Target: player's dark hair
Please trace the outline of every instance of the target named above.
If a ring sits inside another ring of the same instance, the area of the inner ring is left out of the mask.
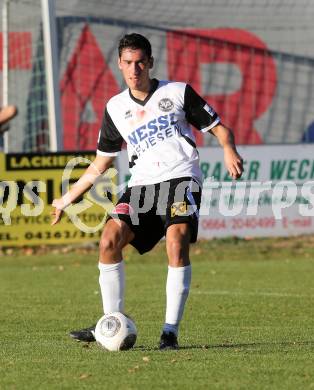
[[[151,45],[148,39],[142,35],[137,33],[132,33],[130,34],[126,34],[119,42],[118,50],[119,54],[119,57],[121,57],[122,51],[127,48],[136,49],[141,49],[146,54],[148,58],[151,58],[152,52]]]

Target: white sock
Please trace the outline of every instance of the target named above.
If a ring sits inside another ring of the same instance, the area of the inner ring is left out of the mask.
[[[115,312],[124,312],[124,300],[125,280],[124,263],[123,259],[120,263],[112,264],[104,264],[99,262],[98,266],[100,273],[99,277],[99,281],[101,292],[102,297],[103,307],[104,314]]]
[[[187,299],[189,292],[191,280],[191,265],[183,267],[172,267],[168,266],[168,274],[166,288],[166,294],[167,298],[165,323],[163,329],[164,332],[174,332],[177,336],[180,321],[183,315],[185,303]]]

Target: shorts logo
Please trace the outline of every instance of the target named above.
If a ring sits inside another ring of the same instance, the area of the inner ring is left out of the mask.
[[[171,209],[171,217],[179,216],[183,216],[187,215],[187,204],[184,200],[183,202],[177,202],[172,204]]]
[[[164,98],[160,100],[158,104],[160,110],[166,112],[173,110],[174,104],[169,98]]]
[[[121,203],[116,205],[112,212],[112,214],[117,214],[132,215],[134,212],[133,208],[130,205],[126,203]]]

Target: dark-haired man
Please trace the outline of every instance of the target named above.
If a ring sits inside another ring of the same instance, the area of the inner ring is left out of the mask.
[[[127,146],[131,176],[128,186],[105,225],[100,242],[99,265],[100,274],[99,279],[102,296],[104,314],[124,310],[124,264],[122,250],[129,242],[142,254],[152,249],[157,242],[165,235],[168,260],[168,272],[166,288],[167,299],[165,321],[159,343],[160,349],[178,349],[177,337],[180,321],[182,317],[191,282],[191,268],[189,256],[189,244],[197,240],[198,218],[201,196],[201,176],[198,154],[190,124],[203,132],[210,132],[217,137],[224,151],[225,164],[232,178],[239,178],[243,171],[242,160],[236,150],[232,132],[222,125],[216,112],[187,84],[180,82],[162,81],[151,79],[149,73],[154,61],[152,56],[150,42],[142,35],[133,33],[125,36],[120,40],[118,65],[128,88],[110,99],[106,106],[98,142],[96,158],[76,185],[72,187],[64,197],[54,201],[53,224],[58,222],[65,207],[90,188],[91,182],[83,179],[92,175],[96,176],[106,171],[120,151],[124,140]],[[94,325],[92,327],[69,333],[74,338],[81,341],[94,341]]]

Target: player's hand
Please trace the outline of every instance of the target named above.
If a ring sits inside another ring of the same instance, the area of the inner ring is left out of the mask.
[[[242,158],[233,147],[224,147],[224,154],[225,164],[230,176],[234,179],[237,179],[241,177],[243,172],[243,160]]]
[[[57,199],[53,200],[52,205],[54,208],[54,209],[50,214],[52,215],[53,219],[51,223],[51,227],[52,226],[58,223],[61,219],[63,213],[64,201],[61,197],[60,199]]]

